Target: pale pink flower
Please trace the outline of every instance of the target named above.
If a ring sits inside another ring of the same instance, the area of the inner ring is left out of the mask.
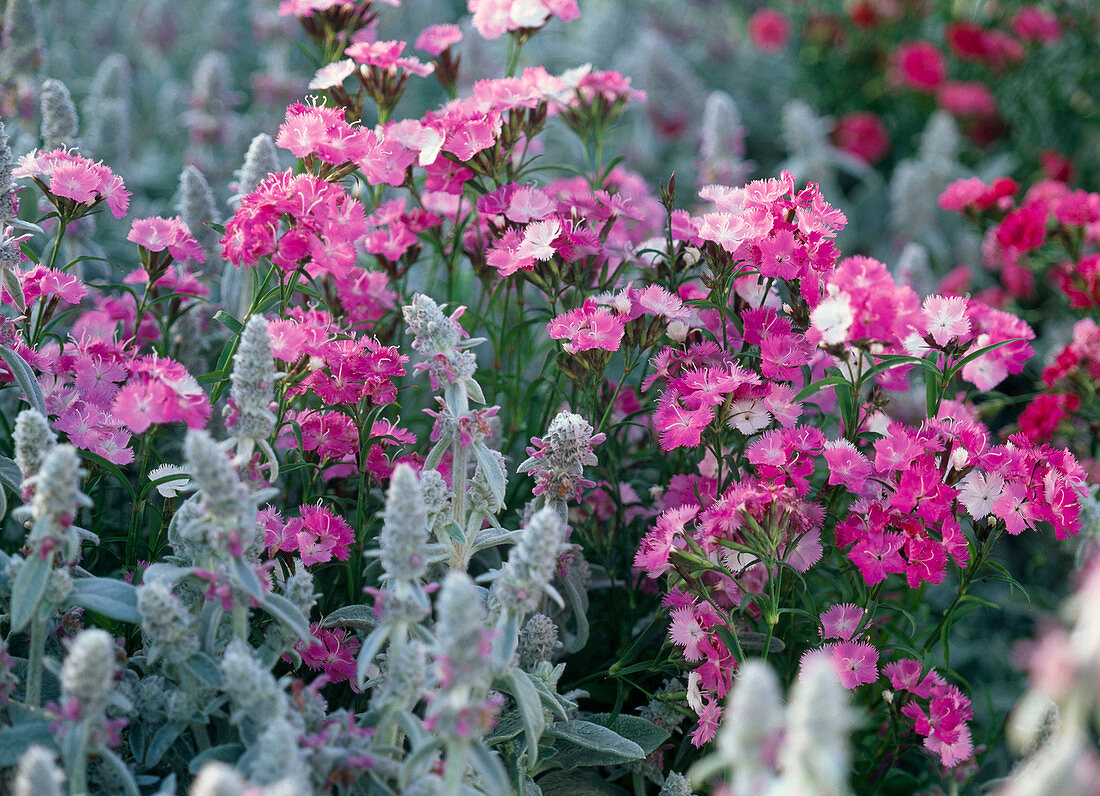
[[[963,339],[970,331],[970,321],[968,316],[967,301],[964,297],[953,296],[949,297],[934,295],[926,298],[922,307],[928,331],[937,345],[943,347],[953,339]]]

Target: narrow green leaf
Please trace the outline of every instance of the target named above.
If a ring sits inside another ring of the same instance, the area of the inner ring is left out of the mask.
[[[546,723],[540,696],[531,681],[530,675],[518,668],[513,668],[506,677],[507,689],[515,699],[523,723],[528,745],[528,764],[532,767],[538,763],[538,743],[546,729]]]
[[[141,622],[136,603],[136,589],[132,584],[110,578],[93,577],[74,579],[72,592],[69,597],[71,603],[96,612],[108,618],[137,625]]]
[[[228,328],[232,331],[238,334],[242,332],[244,328],[244,324],[224,310],[218,310],[212,318]]]
[[[33,618],[45,593],[52,568],[52,559],[42,558],[33,552],[22,562],[12,586],[12,592],[9,621],[11,633],[21,631]]]
[[[12,490],[18,494],[21,490],[21,486],[23,478],[21,471],[15,461],[5,456],[0,456],[0,481],[8,485]]]
[[[271,615],[299,637],[307,646],[313,641],[309,622],[300,609],[289,600],[283,596],[271,593],[267,593],[261,602],[261,608]]]
[[[18,353],[5,347],[0,346],[0,356],[7,365],[23,392],[28,404],[39,412],[45,417],[47,413],[43,394],[37,378],[28,364]]]

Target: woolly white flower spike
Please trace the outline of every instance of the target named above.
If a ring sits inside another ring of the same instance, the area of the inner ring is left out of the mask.
[[[274,401],[274,387],[277,376],[267,321],[260,315],[253,315],[246,324],[234,360],[229,399],[225,412],[229,419],[228,424],[237,441],[235,464],[242,466],[250,461],[254,449],[259,448],[266,457],[271,469],[269,478],[272,483],[278,479],[278,460],[269,440],[275,431],[276,418],[271,408]]]

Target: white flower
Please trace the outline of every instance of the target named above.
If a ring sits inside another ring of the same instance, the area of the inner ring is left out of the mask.
[[[324,65],[318,70],[308,86],[309,90],[324,90],[333,88],[339,85],[356,70],[356,64],[351,58]]]
[[[149,472],[148,477],[152,483],[168,476],[179,476],[155,485],[158,493],[165,498],[173,498],[190,486],[191,480],[187,471],[181,466],[169,464],[164,464]]]
[[[821,334],[822,342],[827,345],[834,345],[842,343],[846,340],[854,320],[854,316],[849,298],[846,293],[838,293],[823,300],[811,313],[810,319],[812,325]]]

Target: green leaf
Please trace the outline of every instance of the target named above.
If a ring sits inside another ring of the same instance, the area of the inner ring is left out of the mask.
[[[72,591],[69,598],[71,603],[100,614],[107,618],[138,625],[142,622],[136,606],[136,589],[132,584],[109,578],[92,577],[74,579]]]
[[[388,628],[384,625],[379,625],[364,639],[357,661],[357,682],[361,688],[366,680],[366,672],[388,637]]]
[[[0,729],[0,768],[7,768],[17,765],[19,759],[30,745],[39,745],[51,748],[55,746],[54,735],[50,732],[49,721],[33,720]]]
[[[180,664],[184,668],[197,679],[219,689],[222,685],[222,678],[216,662],[209,656],[202,652],[198,652]]]
[[[17,276],[13,271],[6,268],[0,268],[0,282],[8,293],[15,305],[22,314],[26,311],[26,300],[21,285]]]
[[[117,781],[121,782],[124,792],[129,796],[141,796],[139,788],[130,769],[118,755],[104,746],[102,746],[96,750],[96,754],[105,762],[114,768]]]
[[[587,717],[588,721],[608,728],[639,745],[647,756],[653,752],[670,737],[670,733],[664,729],[649,721],[638,716],[622,714],[615,716],[611,714],[596,714]]]
[[[538,761],[538,743],[546,729],[546,722],[540,695],[532,683],[530,675],[521,669],[513,668],[505,678],[507,685],[505,689],[515,698],[518,710],[523,722],[525,735],[527,739],[529,760],[528,765],[533,767]]]
[[[482,443],[476,443],[473,448],[478,467],[485,478],[495,498],[503,505],[505,498],[506,483],[504,474],[500,466],[486,445]]]
[[[18,494],[21,492],[21,486],[23,478],[20,468],[15,461],[5,456],[0,456],[0,481],[8,485],[12,490]]]
[[[547,728],[545,734],[558,739],[554,746],[559,751],[553,760],[554,764],[566,769],[588,766],[616,765],[642,759],[647,755],[639,744],[600,724],[582,720],[557,723]]]
[[[325,617],[321,623],[323,627],[338,626],[350,627],[357,630],[371,631],[379,625],[373,606],[358,604],[341,607]]]
[[[591,772],[584,771],[576,772],[569,772],[558,770],[550,772],[538,780],[538,784],[542,790],[543,796],[630,796],[628,791]]]
[[[206,762],[217,761],[233,764],[241,757],[245,750],[243,745],[236,743],[226,743],[211,748],[197,754],[189,763],[188,770],[192,775],[197,775]]]
[[[472,766],[481,776],[481,780],[487,787],[489,793],[505,794],[509,792],[510,786],[508,775],[500,756],[497,752],[491,750],[483,743],[476,743],[471,746],[472,756]]]
[[[150,769],[156,766],[186,728],[187,724],[183,722],[168,722],[158,729],[149,743],[144,756],[143,762],[145,767]]]
[[[250,596],[259,601],[264,599],[265,593],[258,577],[255,571],[251,565],[243,559],[239,558],[234,558],[231,567],[239,586],[243,588]]]
[[[235,333],[240,334],[244,328],[244,324],[224,310],[219,310],[213,315],[214,320],[225,326]]]
[[[137,493],[126,474],[116,465],[99,455],[86,450],[79,450],[81,457],[112,473],[120,483],[128,489],[132,497],[136,500]]]
[[[269,593],[263,596],[260,607],[271,615],[299,637],[308,646],[314,641],[308,620],[299,608],[288,599],[280,595]]]
[[[948,371],[948,378],[952,377],[968,364],[974,360],[992,351],[1009,344],[1022,341],[1025,338],[1012,338],[979,349],[968,354]]]
[[[850,385],[850,381],[846,378],[841,376],[831,376],[813,382],[805,387],[797,394],[794,400],[797,402],[801,402],[821,390],[831,386],[846,385]]]
[[[45,593],[52,568],[52,558],[42,558],[33,552],[23,562],[12,585],[12,594],[9,620],[11,633],[18,632],[30,622],[39,606]]]
[[[0,356],[8,366],[15,379],[23,391],[28,404],[46,417],[47,413],[42,391],[38,381],[28,363],[17,353],[5,347],[0,346]]]

